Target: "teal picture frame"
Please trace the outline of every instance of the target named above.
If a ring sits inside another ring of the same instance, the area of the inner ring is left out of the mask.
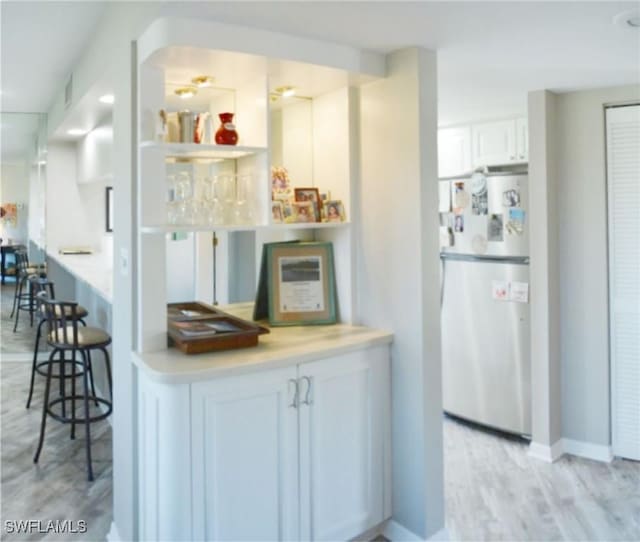
[[[328,242],[302,242],[300,243],[278,243],[268,244],[264,246],[267,272],[268,302],[268,323],[273,326],[328,325],[337,323],[336,286],[334,264],[333,245]]]

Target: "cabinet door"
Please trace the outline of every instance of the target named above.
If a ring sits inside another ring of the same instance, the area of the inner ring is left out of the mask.
[[[472,138],[473,142],[472,155],[473,167],[508,164],[516,161],[516,125],[515,120],[509,120],[507,121],[502,121],[478,124],[472,126]]]
[[[298,409],[292,405],[294,395],[297,370],[293,367],[192,384],[193,502],[194,540],[299,540],[298,519],[298,433],[297,429]]]
[[[388,347],[380,347],[336,357],[332,359],[300,365],[300,473],[301,539],[306,540],[348,540],[371,528],[385,519],[384,493],[385,467],[385,436],[389,394],[385,391],[390,381],[386,378],[389,356]]]
[[[471,163],[471,130],[469,126],[460,127],[446,128],[438,130],[438,173],[439,177],[448,177],[467,173],[472,170]]]
[[[516,129],[517,151],[517,162],[528,162],[529,157],[528,150],[528,118],[517,118],[516,121]]]

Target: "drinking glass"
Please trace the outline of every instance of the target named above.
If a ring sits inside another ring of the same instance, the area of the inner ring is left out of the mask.
[[[248,174],[245,174],[236,176],[236,196],[234,204],[234,224],[243,225],[248,225],[253,223],[252,195],[252,175]]]

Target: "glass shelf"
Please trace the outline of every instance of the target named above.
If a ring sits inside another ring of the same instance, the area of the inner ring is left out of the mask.
[[[265,147],[257,147],[203,144],[191,143],[172,143],[149,141],[145,141],[140,144],[141,149],[155,149],[163,151],[167,158],[208,159],[215,160],[236,159],[261,153],[268,151]]]
[[[205,232],[226,231],[230,232],[239,231],[261,231],[270,230],[274,231],[283,230],[302,230],[325,229],[345,228],[350,226],[350,222],[333,222],[329,223],[299,223],[283,224],[261,225],[208,225],[204,226],[192,225],[172,225],[168,224],[158,225],[141,226],[140,231],[144,234],[188,233],[195,232]]]

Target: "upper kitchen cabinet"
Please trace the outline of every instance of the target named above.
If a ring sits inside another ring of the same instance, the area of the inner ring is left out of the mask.
[[[493,166],[524,162],[528,161],[527,138],[527,119],[511,119],[509,120],[481,123],[472,125],[472,162],[474,167]]]
[[[96,127],[85,135],[77,144],[77,182],[81,184],[107,181],[111,179],[113,175],[113,128],[111,114],[102,120]]]
[[[438,174],[440,178],[463,174],[472,170],[471,157],[471,128],[468,126],[446,128],[438,130]]]
[[[528,162],[529,154],[528,122],[528,118],[518,118],[516,121],[516,132],[517,154],[517,160],[520,162]]]

